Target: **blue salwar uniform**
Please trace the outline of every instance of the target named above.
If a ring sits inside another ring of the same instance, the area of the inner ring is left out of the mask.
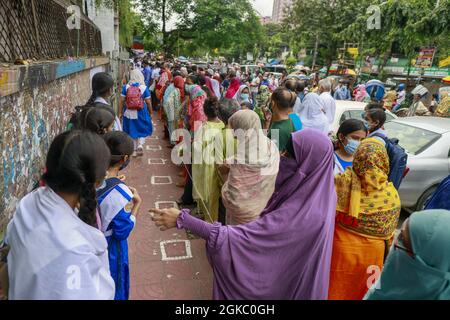
[[[108,245],[108,252],[110,269],[111,275],[114,280],[116,288],[115,295],[115,300],[128,300],[129,296],[129,271],[128,248],[127,239],[135,225],[135,218],[131,213],[133,196],[131,190],[117,178],[111,178],[106,180],[102,186],[97,191],[97,199],[99,206],[99,211],[102,222],[102,230],[105,234]]]
[[[145,100],[151,97],[150,91],[145,85],[141,86],[137,83],[135,83],[131,86],[140,87],[142,95],[141,97],[144,99],[144,106],[141,110],[127,110],[126,102],[124,106],[123,125],[123,131],[127,133],[131,138],[135,139],[140,138],[144,138],[152,135],[153,127],[151,117],[146,104]],[[126,97],[126,92],[130,85],[123,85],[121,96]]]
[[[450,210],[450,175],[449,175],[442,181],[436,190],[431,197],[427,202],[425,206],[425,210],[436,209],[441,209]]]

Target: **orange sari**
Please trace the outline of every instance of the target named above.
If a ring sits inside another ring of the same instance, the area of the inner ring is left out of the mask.
[[[386,245],[384,240],[376,239],[372,239],[347,230],[336,224],[334,236],[328,300],[362,300],[367,291],[381,273],[383,266]]]
[[[384,258],[396,229],[401,206],[397,191],[391,182],[388,182],[389,160],[385,147],[380,141],[374,138],[370,138],[363,141],[356,151],[352,167],[347,168],[345,172],[335,177],[335,184],[338,197],[337,210],[330,275],[329,300],[361,300],[380,274],[383,266]]]

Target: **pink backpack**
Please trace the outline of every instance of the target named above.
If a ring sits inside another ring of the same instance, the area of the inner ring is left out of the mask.
[[[127,89],[126,94],[126,103],[127,109],[132,110],[139,110],[143,109],[144,105],[144,100],[143,100],[141,91],[139,86],[131,86]]]

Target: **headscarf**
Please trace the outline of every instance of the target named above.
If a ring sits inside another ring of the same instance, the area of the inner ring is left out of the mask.
[[[225,98],[230,99],[234,98],[234,97],[239,89],[240,85],[240,79],[236,77],[231,81],[231,82],[226,93]]]
[[[362,84],[358,86],[357,91],[355,95],[355,101],[362,102],[363,102],[365,98],[369,97],[368,92],[367,94],[366,88],[364,84]]]
[[[195,132],[202,126],[200,125],[208,120],[204,112],[203,106],[206,99],[206,93],[202,90],[200,86],[195,84],[191,85],[186,85],[186,93],[190,96],[188,108],[189,124],[192,131]]]
[[[191,85],[187,85],[186,88],[186,93],[190,95],[191,100],[193,100],[198,97],[204,95],[206,96],[206,94],[199,85],[193,84]]]
[[[331,142],[326,136],[315,130],[306,129],[292,134],[293,143],[295,151],[295,159],[283,158],[277,178],[275,191],[262,217],[254,222],[237,226],[222,226],[218,223],[214,224],[206,248],[214,273],[213,299],[249,299],[253,300],[276,299],[298,300],[327,299],[333,237],[336,196],[333,183],[333,150]]]
[[[216,97],[216,96],[212,82],[210,77],[206,76],[205,77],[205,84],[208,88],[210,91],[212,95]]]
[[[249,222],[257,219],[272,195],[279,166],[279,152],[275,143],[264,135],[259,117],[254,111],[248,110],[240,110],[233,114],[228,121],[229,125],[234,131],[237,138],[237,155],[231,160],[234,160],[230,167],[228,178],[222,189],[222,198],[227,211],[227,223],[234,224],[240,224]]]
[[[145,85],[145,80],[144,76],[140,70],[138,69],[134,69],[130,71],[130,76],[129,85],[133,85],[133,84],[137,83],[141,86]]]
[[[260,88],[259,92],[256,99],[257,101],[257,106],[261,108],[262,107],[266,104],[269,99],[271,95],[270,90],[269,92],[269,87],[265,85],[261,85]]]
[[[354,225],[343,221],[345,227],[361,233],[375,237],[389,239],[395,231],[400,211],[400,200],[397,191],[391,182],[388,181],[389,165],[389,158],[384,144],[376,138],[369,138],[362,141],[355,154],[352,167],[348,167],[344,173],[340,174],[335,177],[335,182],[338,199],[336,211],[348,217],[356,218],[358,225]]]
[[[250,163],[254,166],[263,167],[270,166],[274,155],[270,154],[274,145],[270,144],[270,140],[264,135],[259,117],[253,110],[239,110],[230,117],[228,123],[231,129],[236,130],[241,130],[245,132],[244,141],[246,148],[239,148],[239,144],[240,140],[238,140],[238,152],[242,151],[241,155],[245,155],[245,160],[247,164],[251,160],[254,162]]]
[[[435,113],[437,116],[444,117],[450,117],[450,96],[449,92],[445,91],[446,92],[441,93],[441,101],[437,107],[435,111]]]
[[[221,97],[220,84],[220,83],[217,79],[213,78],[210,78],[213,89],[213,91],[216,97],[219,98]]]
[[[184,77],[178,76],[177,75],[174,79],[173,83],[175,87],[179,89],[180,93],[181,100],[184,101],[185,97],[184,86],[185,82],[183,78]]]
[[[188,72],[186,67],[181,67],[180,70],[180,72],[183,78],[186,78],[188,76]]]
[[[397,94],[395,90],[390,90],[385,94],[384,99],[384,107],[389,110],[392,110],[394,104],[397,98]]]
[[[442,181],[436,190],[426,204],[425,209],[441,209],[450,210],[450,175]]]
[[[406,251],[395,248],[391,249],[383,269],[380,279],[373,285],[364,298],[366,300],[450,300],[450,251],[447,247],[450,243],[450,211],[444,210],[428,210],[420,212],[414,212],[409,219],[409,234],[411,241],[411,248],[416,257],[410,257]]]
[[[324,105],[323,101],[318,94],[314,93],[308,93],[305,97],[301,105],[299,115],[302,122],[304,128],[309,128],[316,129],[322,132],[327,135],[329,132],[329,122],[324,112]]]
[[[238,91],[234,97],[238,102],[238,103],[242,104],[241,103],[245,101],[241,99],[241,95],[243,90],[246,89],[248,89],[249,91],[249,100],[250,98],[250,91],[249,87],[246,85],[244,84],[240,86]]]

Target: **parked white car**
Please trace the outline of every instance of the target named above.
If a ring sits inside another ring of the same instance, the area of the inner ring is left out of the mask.
[[[337,132],[341,123],[348,119],[355,119],[364,120],[362,116],[366,105],[366,103],[354,101],[336,100],[336,111],[334,121],[330,129],[334,136]],[[386,111],[386,120],[387,122],[392,120],[397,119],[397,116],[389,111]]]
[[[408,155],[406,175],[403,180],[399,190],[402,207],[410,211],[418,211],[423,209],[425,204],[442,180],[450,174],[450,119],[444,118],[423,116],[421,117],[413,117],[399,118],[384,124],[389,138],[398,138],[400,146],[404,148]]]

